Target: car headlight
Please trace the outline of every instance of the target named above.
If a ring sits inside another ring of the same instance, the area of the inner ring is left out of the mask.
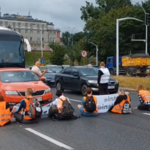
[[[51,88],[49,88],[45,90],[45,94],[48,93],[52,92],[51,91]]]
[[[89,83],[97,84],[97,81],[95,80],[88,80],[88,84]]]
[[[8,95],[18,95],[18,92],[16,91],[5,91],[5,94]]]

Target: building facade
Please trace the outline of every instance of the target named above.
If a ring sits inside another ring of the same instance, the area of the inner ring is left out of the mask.
[[[42,49],[41,48],[44,50],[50,50],[49,45],[49,43],[56,42],[60,42],[60,31],[59,29],[55,29],[54,25],[51,21],[51,23],[44,21],[36,19],[33,19],[31,15],[30,14],[27,16],[23,16],[12,14],[4,14],[2,17],[0,14],[0,26],[4,27],[8,27],[22,34],[24,38],[28,39],[28,41],[29,41],[33,51],[37,51]]]

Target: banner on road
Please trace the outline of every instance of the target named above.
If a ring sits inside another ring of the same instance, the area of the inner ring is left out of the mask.
[[[95,95],[96,99],[97,97],[97,102],[99,113],[105,113],[109,111],[107,110],[109,110],[111,106],[113,106],[114,103],[118,95],[117,92],[116,94],[104,95]]]

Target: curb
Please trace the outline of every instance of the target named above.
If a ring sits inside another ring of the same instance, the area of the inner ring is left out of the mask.
[[[125,87],[121,87],[119,88],[129,92],[136,92],[136,89],[129,88]]]

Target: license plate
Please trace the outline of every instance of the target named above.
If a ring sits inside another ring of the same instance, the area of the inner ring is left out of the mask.
[[[114,89],[116,87],[114,86],[108,86],[108,89]]]
[[[38,102],[39,101],[42,101],[42,97],[37,97]]]

